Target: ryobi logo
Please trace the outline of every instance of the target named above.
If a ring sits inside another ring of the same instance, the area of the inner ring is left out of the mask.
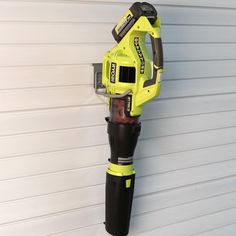
[[[141,64],[140,69],[140,74],[144,74],[145,64],[145,60],[139,44],[139,37],[134,37],[134,45],[138,54],[138,55],[140,59]]]
[[[116,63],[112,62],[111,64],[110,77],[110,82],[115,83],[116,73]]]

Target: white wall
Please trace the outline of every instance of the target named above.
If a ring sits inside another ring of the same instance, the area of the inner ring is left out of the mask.
[[[104,118],[107,114],[107,108],[94,93],[92,85],[93,73],[91,63],[100,62],[104,52],[115,44],[110,31],[130,5],[129,0],[113,1],[105,0],[87,1],[33,0],[1,1],[0,7],[0,236],[106,236],[104,229],[104,180],[109,150]],[[236,2],[232,0],[159,0],[158,10],[162,18],[165,62],[165,72],[162,93],[160,98],[146,106],[143,122],[142,134],[136,152],[136,165],[137,175],[131,232],[131,236],[188,236],[193,235],[204,236],[223,235],[232,236],[236,234],[236,86]]]

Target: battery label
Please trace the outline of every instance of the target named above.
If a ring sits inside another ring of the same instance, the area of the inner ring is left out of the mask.
[[[130,21],[132,18],[131,14],[128,14],[124,19],[124,20],[117,30],[117,33],[120,34],[120,33],[126,26]]]

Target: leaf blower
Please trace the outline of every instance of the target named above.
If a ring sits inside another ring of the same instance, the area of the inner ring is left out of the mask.
[[[161,22],[156,10],[151,4],[144,2],[135,2],[112,31],[113,36],[117,43],[115,47],[105,53],[102,64],[102,80],[103,90],[102,94],[108,98],[108,102],[110,114],[106,119],[108,126],[108,131],[111,154],[106,175],[105,223],[106,231],[110,234],[116,236],[128,236],[131,212],[135,180],[135,172],[133,164],[133,156],[136,145],[141,129],[141,125],[139,119],[144,110],[144,105],[158,95],[160,91],[161,76],[163,71],[163,56],[162,43],[160,35],[160,30]],[[151,43],[146,42],[146,35],[150,35]],[[150,55],[148,48],[149,43],[152,50],[152,55]]]

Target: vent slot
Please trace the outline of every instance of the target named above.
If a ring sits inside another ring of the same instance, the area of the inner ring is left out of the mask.
[[[130,67],[120,66],[119,81],[119,82],[130,83],[135,83],[136,72],[135,67]]]

